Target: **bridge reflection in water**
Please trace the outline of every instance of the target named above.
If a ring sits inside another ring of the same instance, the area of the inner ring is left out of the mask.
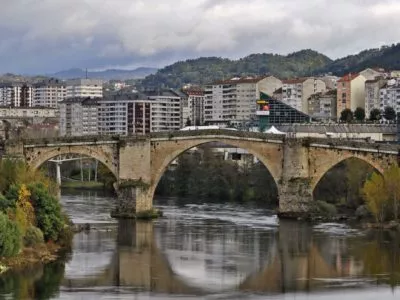
[[[223,271],[218,275],[231,277],[228,281],[231,285],[221,285],[221,291],[246,291],[266,293],[275,293],[312,290],[326,286],[325,278],[338,278],[356,275],[357,269],[350,259],[341,255],[341,249],[345,249],[348,245],[340,245],[340,239],[319,238],[317,242],[313,241],[312,228],[303,223],[282,222],[276,230],[257,232],[253,235],[248,232],[234,232],[230,235],[212,230],[201,234],[191,232],[182,227],[175,237],[164,227],[159,228],[151,222],[137,222],[129,220],[122,220],[118,223],[117,244],[109,264],[95,276],[78,279],[64,279],[64,288],[88,288],[104,286],[116,286],[160,293],[198,295],[214,292],[208,284],[196,279],[196,274],[191,278],[184,273],[196,273],[199,269],[189,264],[189,270],[181,271],[186,261],[192,259],[186,255],[201,257],[209,269],[204,272],[212,277],[212,258],[223,260]],[[226,254],[229,258],[214,256],[212,246],[223,247],[222,256]],[[235,247],[249,247],[249,249],[240,249],[235,258]],[[180,267],[179,259],[183,262]],[[248,254],[245,258],[242,253]],[[227,260],[231,261],[230,266]]]

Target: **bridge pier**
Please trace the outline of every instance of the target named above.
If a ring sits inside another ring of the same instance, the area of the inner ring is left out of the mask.
[[[117,191],[118,201],[116,209],[110,215],[115,218],[125,218],[146,219],[155,218],[159,216],[159,214],[153,210],[151,189],[147,185],[143,184],[138,184],[136,182],[133,184],[120,183],[119,185],[114,186],[116,191]]]
[[[279,197],[279,217],[284,218],[297,218],[305,216],[309,213],[313,199],[313,191],[311,185],[309,153],[309,148],[304,145],[302,141],[288,139],[284,146],[284,156],[282,166],[282,177],[279,183],[278,189]]]

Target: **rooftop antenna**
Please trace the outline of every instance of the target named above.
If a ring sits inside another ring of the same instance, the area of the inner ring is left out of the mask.
[[[86,67],[85,78],[88,79],[88,69]]]

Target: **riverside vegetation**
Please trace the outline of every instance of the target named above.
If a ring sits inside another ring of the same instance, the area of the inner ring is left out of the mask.
[[[61,206],[57,198],[58,186],[41,172],[28,168],[25,163],[11,160],[2,160],[0,164],[0,265],[3,270],[10,268],[23,268],[33,263],[53,261],[56,257],[55,253],[62,247],[69,246],[72,236],[72,232],[70,228],[68,218],[62,213]]]

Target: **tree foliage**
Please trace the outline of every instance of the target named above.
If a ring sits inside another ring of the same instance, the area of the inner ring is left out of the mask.
[[[8,216],[0,212],[0,257],[4,256],[5,257],[16,255],[19,251],[21,246],[21,234],[16,223],[9,219]]]
[[[388,198],[386,193],[385,182],[383,177],[379,173],[374,172],[369,180],[368,179],[364,185],[363,190],[365,196],[365,200],[369,209],[375,217],[377,222],[383,222],[385,219],[385,213],[387,208],[388,202]]]
[[[384,113],[383,114],[385,119],[391,121],[395,119],[396,117],[396,113],[393,107],[387,106],[386,106],[384,110]]]
[[[341,112],[340,121],[350,123],[353,119],[353,112],[349,109],[347,108],[345,109]]]
[[[369,120],[374,121],[379,121],[381,119],[382,115],[381,111],[379,109],[375,108],[370,111]]]
[[[364,121],[365,117],[365,112],[364,108],[359,107],[358,106],[354,112],[354,116],[356,120],[362,122],[360,121]]]

